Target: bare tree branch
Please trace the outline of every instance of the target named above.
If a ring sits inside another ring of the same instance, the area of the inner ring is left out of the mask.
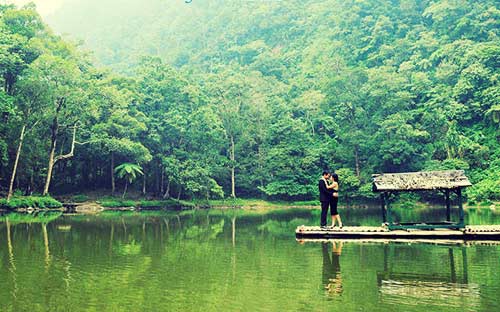
[[[57,156],[54,160],[54,165],[57,161],[62,160],[63,160],[71,158],[74,156],[74,152],[76,141],[76,133],[77,127],[75,124],[73,127],[73,132],[72,139],[71,148],[69,153]]]

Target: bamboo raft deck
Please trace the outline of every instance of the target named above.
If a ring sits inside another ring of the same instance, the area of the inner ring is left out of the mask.
[[[318,226],[299,226],[296,230],[296,239],[354,239],[359,240],[367,239],[371,240],[376,239],[397,239],[406,240],[410,239],[429,240],[460,240],[464,241],[475,240],[487,241],[488,240],[500,240],[500,225],[470,225],[460,229],[448,229],[440,228],[423,230],[421,229],[405,229],[391,230],[384,226],[377,227],[375,226],[344,226],[342,229],[338,228],[331,228],[323,229]]]

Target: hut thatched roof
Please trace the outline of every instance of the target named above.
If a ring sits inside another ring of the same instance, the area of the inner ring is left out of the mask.
[[[435,171],[419,172],[397,173],[392,173],[376,174],[372,175],[373,179],[373,191],[377,192],[392,191],[411,191],[426,190],[449,189],[456,189],[472,185],[465,175],[463,170],[450,170],[446,171]]]

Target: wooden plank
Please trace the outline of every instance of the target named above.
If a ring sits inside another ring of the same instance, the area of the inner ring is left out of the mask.
[[[352,226],[353,227],[333,228],[324,229],[317,226],[299,226],[296,230],[296,238],[341,238],[364,239],[368,238],[391,239],[449,239],[453,240],[457,239],[468,240],[500,240],[500,225],[494,226],[468,226],[463,229],[435,229],[427,230],[417,229],[395,230],[390,230],[386,227]]]
[[[409,245],[417,243],[423,244],[447,246],[500,246],[500,240],[481,240],[479,239],[475,240],[453,239],[422,239],[414,238],[410,239],[392,238],[353,238],[296,238],[296,241],[302,244],[304,243],[333,242],[353,243],[360,244],[368,244],[373,245],[393,243],[398,244],[405,244]]]

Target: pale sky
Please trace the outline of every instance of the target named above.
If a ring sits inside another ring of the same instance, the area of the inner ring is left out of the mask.
[[[64,0],[0,0],[0,3],[13,3],[17,5],[17,6],[21,6],[29,2],[33,2],[36,4],[38,12],[44,17],[48,16],[50,14],[55,11],[55,10],[61,6]]]

